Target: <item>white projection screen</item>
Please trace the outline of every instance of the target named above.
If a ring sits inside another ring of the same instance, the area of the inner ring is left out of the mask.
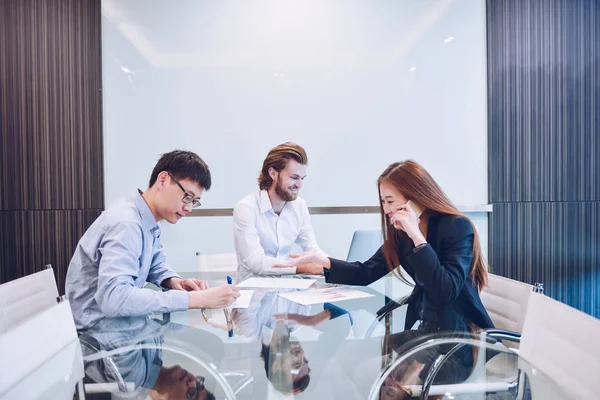
[[[301,193],[310,207],[339,206],[377,206],[376,178],[389,163],[410,158],[424,165],[458,206],[486,205],[488,201],[486,43],[485,0],[214,0],[102,0],[102,30],[105,199],[107,206],[138,188],[146,188],[151,170],[160,154],[178,148],[196,151],[211,167],[214,187],[203,196],[203,208],[231,208],[246,194],[257,188],[256,179],[267,150],[280,143],[293,140],[306,148],[309,159],[308,175]],[[231,217],[188,217],[175,226],[164,225],[165,242],[171,261],[184,271],[193,261],[195,250],[210,253],[233,251]],[[317,237],[325,251],[344,257],[354,228],[377,227],[379,215],[322,215],[313,217]],[[487,214],[473,215],[483,240],[487,238]]]

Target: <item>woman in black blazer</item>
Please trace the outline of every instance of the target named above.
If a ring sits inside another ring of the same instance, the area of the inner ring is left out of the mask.
[[[396,337],[398,347],[408,339],[439,331],[462,332],[472,331],[479,328],[493,328],[493,324],[480,299],[479,292],[487,283],[487,274],[485,262],[482,256],[478,236],[471,221],[456,208],[426,170],[413,160],[391,164],[379,177],[378,184],[384,244],[368,261],[351,263],[310,253],[301,254],[284,266],[314,263],[322,268],[327,282],[354,285],[368,285],[392,271],[401,279],[407,282],[399,266],[416,282],[408,304],[405,329],[410,330],[418,320],[417,331],[405,332]],[[471,350],[458,353],[459,358],[467,367],[472,364]]]

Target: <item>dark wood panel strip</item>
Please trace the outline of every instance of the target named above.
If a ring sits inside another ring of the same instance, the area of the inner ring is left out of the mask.
[[[548,0],[532,1],[510,0],[488,0],[488,120],[490,176],[490,202],[521,201],[588,201],[600,199],[600,150],[600,45],[600,3],[596,1],[574,1]]]
[[[0,276],[0,284],[5,282],[42,270],[46,264],[52,264],[55,270],[60,293],[64,293],[64,286],[67,268],[78,241],[92,223],[101,213],[101,209],[94,210],[12,211],[0,211]]]
[[[0,2],[0,132],[1,142],[0,155],[2,168],[0,172],[0,210],[100,208],[104,207],[103,180],[101,67],[101,2],[93,0],[55,0],[27,2],[9,0]]]

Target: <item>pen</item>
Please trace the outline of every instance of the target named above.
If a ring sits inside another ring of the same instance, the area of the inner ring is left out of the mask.
[[[231,318],[231,311],[229,307],[224,308],[224,312],[226,319],[228,330],[228,337],[233,337],[233,324]],[[227,276],[227,284],[232,284],[232,278],[229,276]]]

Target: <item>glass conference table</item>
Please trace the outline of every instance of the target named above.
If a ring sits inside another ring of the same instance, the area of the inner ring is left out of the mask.
[[[293,397],[311,399],[398,399],[423,397],[423,382],[430,384],[426,389],[431,398],[464,399],[566,398],[561,391],[502,343],[472,335],[440,335],[407,346],[399,353],[392,343],[403,328],[405,307],[399,307],[386,317],[378,318],[377,313],[389,300],[392,285],[397,285],[397,279],[389,275],[370,287],[360,288],[373,296],[332,303],[301,305],[279,296],[294,289],[255,289],[248,309],[232,309],[228,324],[223,310],[198,310],[142,317],[106,319],[79,336],[85,361],[86,393],[93,398],[210,399],[272,399]],[[439,358],[460,343],[463,348],[455,351],[472,353],[476,362],[466,373],[454,374],[452,362],[439,364],[439,359],[429,370],[429,374],[436,372],[435,378],[428,382],[424,373],[417,382],[406,379],[415,360],[423,361],[419,354],[435,354]],[[208,280],[211,287],[226,282],[226,273],[182,274]],[[551,389],[541,397],[533,396],[529,380]],[[409,293],[411,288],[396,287],[393,299],[400,292]],[[319,289],[328,285],[320,278],[314,285]],[[232,274],[235,284],[248,277]],[[407,354],[407,347],[415,354]]]

